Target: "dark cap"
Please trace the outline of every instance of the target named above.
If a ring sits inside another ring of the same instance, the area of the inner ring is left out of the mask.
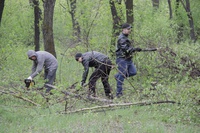
[[[133,27],[129,24],[127,23],[123,23],[125,24],[122,24],[122,29],[128,29]]]
[[[76,61],[78,61],[79,58],[82,57],[82,53],[77,53],[75,56]]]

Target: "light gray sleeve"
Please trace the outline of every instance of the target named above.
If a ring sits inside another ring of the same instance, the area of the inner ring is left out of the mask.
[[[42,55],[41,57],[37,58],[37,62],[38,61],[36,66],[33,65],[31,77],[33,78],[39,74],[42,70],[44,65],[45,59]],[[35,71],[34,72],[34,70],[35,70]]]

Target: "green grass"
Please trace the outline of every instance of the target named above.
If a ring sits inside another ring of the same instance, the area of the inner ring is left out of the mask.
[[[52,95],[48,106],[43,97],[36,91],[23,92],[24,84],[23,79],[29,76],[31,66],[31,62],[27,59],[26,54],[27,50],[32,48],[28,47],[24,48],[19,46],[18,50],[10,56],[9,55],[8,60],[3,66],[3,70],[0,72],[2,81],[0,85],[0,90],[5,91],[9,90],[20,93],[24,97],[29,99],[41,105],[41,107],[36,107],[29,103],[22,100],[6,94],[1,94],[0,101],[0,132],[5,133],[25,133],[29,132],[40,133],[75,133],[92,133],[96,132],[103,133],[179,133],[196,133],[200,130],[199,119],[199,105],[194,101],[199,99],[199,79],[193,80],[189,79],[186,77],[179,80],[170,81],[170,75],[166,78],[159,79],[155,76],[159,76],[159,73],[155,73],[155,70],[149,66],[142,65],[142,61],[146,59],[141,55],[137,55],[139,61],[141,57],[142,59],[139,65],[138,74],[133,80],[131,78],[125,81],[124,97],[115,101],[117,102],[132,102],[153,101],[166,100],[166,97],[177,102],[181,102],[181,104],[167,104],[159,105],[137,106],[114,108],[111,110],[99,110],[99,112],[84,112],[68,114],[59,114],[65,110],[65,102],[56,103],[58,98],[64,98],[60,91],[65,89],[74,83],[81,80],[81,76],[79,76],[83,69],[82,66],[73,59],[73,55],[76,51],[72,49],[68,51],[66,57],[60,54],[64,51],[57,48],[57,53],[60,66],[58,67],[57,80],[56,86],[60,89],[54,91],[55,95]],[[100,104],[87,102],[79,100],[73,98],[69,98],[68,111],[75,110],[82,108],[98,106]],[[113,77],[117,70],[111,70],[110,81],[114,94],[115,92],[116,82]],[[97,93],[99,97],[104,97],[103,87],[100,81],[97,82]],[[150,91],[151,86],[150,82],[158,79],[158,84],[155,88],[158,90]],[[36,86],[39,86],[43,84],[42,75],[35,78]],[[150,74],[148,76],[141,70],[144,70]],[[129,82],[133,83],[134,87],[133,89]],[[86,91],[83,88],[79,93]],[[79,89],[78,85],[75,89]]]
[[[49,110],[53,110],[54,107],[51,107],[51,109],[34,107],[30,108],[25,108],[22,106],[5,106],[1,105],[0,116],[1,116],[0,127],[2,133],[12,133],[21,132],[25,133],[29,132],[40,133],[64,133],[62,132],[71,133],[75,132],[78,133],[92,133],[96,132],[103,133],[156,133],[197,133],[200,129],[199,125],[195,125],[194,123],[188,124],[190,123],[185,124],[178,122],[176,123],[170,122],[170,116],[173,112],[167,114],[166,111],[176,105],[171,106],[167,105],[161,105],[157,108],[155,108],[155,105],[149,106],[134,106],[123,108],[119,108],[111,110],[101,110],[98,112],[91,112],[89,111],[84,113],[62,114],[56,113],[55,109],[51,114]],[[175,117],[178,119],[179,115]]]

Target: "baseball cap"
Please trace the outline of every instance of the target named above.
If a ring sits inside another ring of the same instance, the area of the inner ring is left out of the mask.
[[[76,61],[78,61],[79,58],[82,57],[82,53],[77,53],[75,56]]]
[[[129,24],[127,23],[123,23],[125,24],[122,24],[122,29],[128,29],[133,27]]]

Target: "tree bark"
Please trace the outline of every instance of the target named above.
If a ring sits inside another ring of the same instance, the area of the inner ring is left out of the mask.
[[[127,0],[125,1],[126,11],[126,17],[127,23],[131,24],[133,26],[134,19],[133,10],[133,0]]]
[[[196,41],[196,39],[194,25],[192,14],[190,8],[190,1],[188,0],[186,0],[186,4],[183,4],[185,3],[181,0],[181,2],[187,14],[190,28],[190,36],[191,40]]]
[[[0,0],[0,24],[1,26],[1,22],[3,13],[5,0]]]
[[[118,16],[117,10],[115,5],[115,1],[113,0],[109,0],[110,7],[112,16],[113,24],[112,32],[111,43],[110,51],[112,56],[113,56],[115,51],[113,49],[115,48],[116,38],[120,33],[121,18]]]
[[[44,18],[42,27],[43,35],[44,43],[44,47],[45,51],[47,51],[54,55],[56,58],[56,55],[54,43],[53,28],[53,17],[54,11],[55,1],[57,0],[43,0],[44,14]]]
[[[76,12],[76,0],[69,0],[70,4],[68,5],[70,5],[70,9],[71,9],[69,12],[71,16],[72,20],[73,28],[73,35],[75,36],[75,40],[76,42],[80,42],[81,40],[81,36],[80,38],[81,33],[80,26],[76,18],[76,14],[75,16]]]
[[[34,24],[35,34],[34,39],[35,51],[39,51],[40,49],[40,43],[39,45],[40,37],[40,29],[39,22],[41,18],[40,14],[41,16],[41,11],[39,7],[39,0],[33,0],[33,5],[34,3],[33,7],[34,5]]]
[[[173,16],[172,15],[172,9],[171,4],[171,0],[168,0],[169,12],[170,18],[171,20]]]

